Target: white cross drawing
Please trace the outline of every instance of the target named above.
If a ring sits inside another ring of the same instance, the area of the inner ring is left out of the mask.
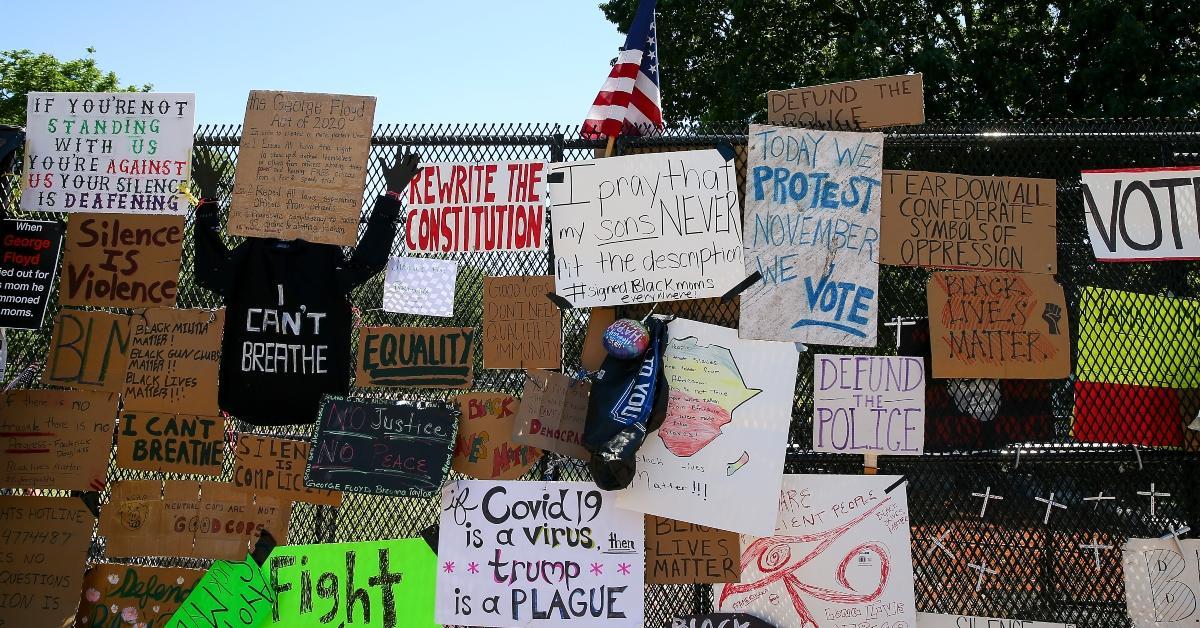
[[[1094,510],[1096,510],[1101,501],[1111,500],[1115,500],[1115,496],[1106,496],[1102,490],[1096,496],[1092,496],[1083,498],[1084,501],[1093,501]]]
[[[943,544],[943,539],[947,536],[951,529],[947,529],[932,540],[932,546],[927,551],[926,556],[931,555],[935,550],[940,549],[949,556],[952,560],[956,560],[956,555]]]
[[[1100,553],[1099,555],[1100,550],[1105,550],[1112,549],[1113,546],[1109,545],[1103,545],[1098,542],[1098,535],[1093,533],[1093,539],[1091,544],[1079,544],[1080,549],[1090,549],[1093,551],[1096,568],[1101,570]]]
[[[975,588],[976,593],[980,591],[985,573],[994,575],[999,573],[997,570],[993,570],[988,568],[985,563],[978,564],[972,563],[968,563],[968,567],[979,570],[979,574]]]
[[[1154,517],[1156,513],[1156,497],[1170,497],[1171,493],[1162,493],[1156,492],[1155,484],[1151,483],[1149,491],[1138,491],[1137,494],[1141,496],[1146,496],[1150,498],[1150,513],[1151,517]]]
[[[983,501],[979,515],[981,519],[985,516],[986,510],[990,500],[1003,500],[1004,497],[997,495],[992,495],[990,492],[990,486],[988,486],[984,493],[971,493],[971,496],[983,498]]]
[[[1051,491],[1049,498],[1036,497],[1034,500],[1046,503],[1046,511],[1044,517],[1043,523],[1047,525],[1053,507],[1060,508],[1066,510],[1067,508],[1064,504],[1053,501],[1055,494]]]
[[[1178,529],[1176,529],[1173,525],[1169,525],[1169,533],[1159,538],[1163,539],[1170,538],[1174,540],[1176,547],[1180,552],[1181,554],[1186,555],[1187,553],[1181,545],[1179,535],[1189,532],[1191,530],[1189,526],[1185,525]]]
[[[897,316],[893,321],[884,323],[884,326],[892,327],[896,327],[895,336],[895,349],[899,349],[902,330],[903,327],[908,326],[913,326],[918,323],[914,320],[905,321],[902,316]]]

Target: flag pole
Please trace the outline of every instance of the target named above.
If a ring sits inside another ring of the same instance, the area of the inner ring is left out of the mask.
[[[608,137],[607,145],[605,150],[604,157],[609,157],[613,156],[614,151],[615,147],[616,136],[614,135]]]

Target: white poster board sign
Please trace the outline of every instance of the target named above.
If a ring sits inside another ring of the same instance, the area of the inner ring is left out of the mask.
[[[742,578],[740,583],[713,586],[718,611],[749,613],[782,628],[852,624],[870,619],[872,625],[913,626],[916,622],[914,585],[906,484],[885,491],[899,480],[899,476],[843,475],[785,475],[779,501],[779,515],[774,537],[742,537]]]
[[[616,508],[610,495],[589,482],[534,482],[466,480],[448,484],[442,491],[435,621],[441,624],[480,626],[642,627],[644,613],[644,515]]]
[[[1013,619],[994,618],[959,615],[924,613],[917,613],[917,628],[1077,628],[1074,623],[1043,622]]]
[[[792,343],[741,340],[733,329],[677,318],[668,325],[669,339],[663,366],[670,393],[663,426],[649,435],[637,456],[637,475],[627,489],[615,493],[619,507],[720,529],[766,536],[774,530],[797,372],[798,353]]]
[[[458,264],[457,260],[405,257],[391,257],[388,263],[384,284],[383,309],[388,312],[447,317],[453,316],[454,302]]]
[[[877,331],[880,198],[882,174],[883,134],[840,132],[758,125],[750,125],[744,227],[747,274],[759,272],[763,278],[742,293],[739,332],[742,337],[840,346],[875,347]]]
[[[188,181],[194,129],[195,95],[188,93],[143,93],[29,92],[27,107],[27,132],[21,209],[32,211],[111,213],[186,214],[190,205],[180,193],[180,185]]]
[[[745,278],[735,160],[726,160],[718,149],[634,155],[548,165],[548,180],[552,210],[557,294],[577,308],[719,297]]]
[[[1157,628],[1195,626],[1200,622],[1200,540],[1148,539],[1131,538],[1121,547],[1127,612],[1137,628]]]
[[[837,453],[872,453],[894,455],[918,455],[923,454],[925,414],[925,366],[922,357],[853,355],[814,355],[814,381],[813,450]]]
[[[1200,167],[1189,166],[1173,168],[1140,168],[1082,171],[1081,178],[1085,218],[1092,247],[1097,260],[1104,261],[1200,260],[1200,217],[1198,213],[1197,194],[1200,189]]]
[[[545,163],[538,161],[523,162],[461,163],[436,163],[423,166],[409,184],[406,195],[405,242],[408,252],[441,253],[480,251],[543,250],[545,221]]]

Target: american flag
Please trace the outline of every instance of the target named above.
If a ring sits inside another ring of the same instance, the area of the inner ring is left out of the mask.
[[[656,42],[655,11],[656,0],[640,0],[625,45],[596,98],[583,125],[582,132],[583,137],[616,136],[622,133],[637,135],[651,127],[662,129],[663,123],[659,85],[659,61]]]

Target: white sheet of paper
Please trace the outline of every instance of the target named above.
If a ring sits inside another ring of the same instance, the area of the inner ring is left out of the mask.
[[[1200,620],[1200,540],[1183,540],[1178,543],[1173,539],[1147,539],[1131,538],[1121,547],[1127,611],[1137,628],[1195,627]]]
[[[1176,259],[1192,260],[1200,258],[1200,234],[1198,230],[1197,191],[1192,182],[1200,176],[1200,167],[1182,168],[1094,170],[1081,172],[1084,215],[1093,251],[1097,259],[1109,261],[1158,261]]]
[[[873,453],[893,455],[919,455],[923,452],[925,415],[925,371],[923,358],[902,356],[816,355],[814,359],[814,377],[813,450],[835,453]]]
[[[917,628],[1077,628],[1074,623],[1042,622],[1022,620],[959,615],[924,613],[917,613]]]
[[[383,308],[387,312],[449,317],[453,316],[455,292],[458,264],[457,260],[405,257],[393,257],[389,259],[384,285]]]

